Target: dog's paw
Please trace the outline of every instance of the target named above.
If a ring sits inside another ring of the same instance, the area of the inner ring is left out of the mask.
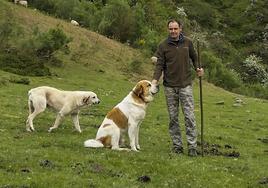
[[[35,131],[30,128],[26,128],[26,131],[28,132],[32,132]]]
[[[136,152],[140,152],[139,151],[136,147],[131,147],[131,150]]]
[[[137,150],[138,150],[142,149],[140,147],[140,145],[136,145]]]

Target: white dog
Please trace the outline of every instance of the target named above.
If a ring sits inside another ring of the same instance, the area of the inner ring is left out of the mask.
[[[70,114],[72,118],[74,126],[78,132],[81,132],[81,128],[80,128],[78,116],[80,108],[83,107],[88,106],[92,104],[96,104],[100,103],[100,101],[95,93],[90,91],[64,91],[54,88],[46,86],[43,86],[31,89],[28,93],[29,98],[28,99],[29,114],[28,118],[26,122],[26,131],[34,131],[33,120],[39,113],[45,111],[46,107],[50,107],[57,111],[57,116],[54,125],[47,130],[50,132],[58,127],[62,120],[64,116]]]
[[[95,139],[90,139],[84,142],[84,147],[94,147],[92,148],[101,147],[110,147],[115,150],[127,150],[129,149],[119,147],[119,143],[122,138],[121,133],[127,129],[129,138],[131,150],[135,151],[140,150],[139,139],[139,127],[141,123],[145,116],[147,107],[149,102],[153,101],[153,95],[158,92],[158,87],[150,82],[146,80],[141,80],[143,81],[138,82],[131,92],[117,105],[107,114],[104,120],[99,128]]]

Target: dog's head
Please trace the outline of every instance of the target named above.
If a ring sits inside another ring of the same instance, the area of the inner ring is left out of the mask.
[[[97,96],[94,92],[87,92],[84,98],[83,99],[83,104],[88,105],[95,104],[99,104],[100,102],[100,101]]]
[[[158,88],[157,85],[151,83],[150,81],[146,80],[141,80],[143,81],[139,81],[133,89],[133,91],[132,89],[134,99],[137,101],[148,103],[152,101],[153,101],[153,95],[154,95],[158,92]]]

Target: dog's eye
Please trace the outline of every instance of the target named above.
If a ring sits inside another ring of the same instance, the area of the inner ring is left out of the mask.
[[[151,87],[151,84],[148,84],[147,87]]]
[[[94,96],[91,98],[95,99],[97,97]]]

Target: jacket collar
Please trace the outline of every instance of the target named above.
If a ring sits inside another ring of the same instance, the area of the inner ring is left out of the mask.
[[[184,37],[183,33],[180,33],[178,37],[176,38],[175,39],[169,36],[168,36],[167,40],[169,44],[176,44],[174,45],[182,44],[184,41]]]

